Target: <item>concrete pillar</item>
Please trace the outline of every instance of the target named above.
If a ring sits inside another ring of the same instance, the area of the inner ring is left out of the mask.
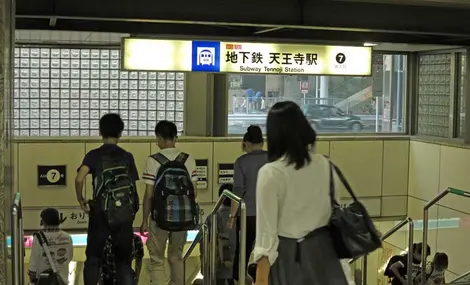
[[[11,275],[11,262],[6,244],[6,238],[11,234],[10,225],[11,208],[13,187],[12,183],[13,171],[12,162],[13,156],[12,131],[11,127],[12,123],[10,119],[12,112],[13,78],[14,34],[14,10],[15,3],[14,0],[0,0],[0,208],[3,212],[0,215],[0,285],[12,284]]]

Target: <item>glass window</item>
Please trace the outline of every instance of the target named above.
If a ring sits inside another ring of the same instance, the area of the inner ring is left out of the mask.
[[[120,50],[116,48],[71,48],[59,47],[55,48],[25,46],[15,48],[14,132],[16,136],[99,136],[98,125],[100,117],[109,112],[118,112],[126,125],[122,136],[144,136],[153,135],[155,123],[159,120],[170,120],[176,123],[179,131],[183,131],[185,74],[180,72],[129,72],[120,70]]]
[[[267,111],[277,102],[289,100],[297,103],[304,111],[307,117],[316,130],[321,133],[361,133],[404,132],[405,103],[407,55],[373,54],[373,73],[371,77],[319,76],[263,75],[228,75],[229,97],[228,134],[244,134],[248,125],[255,124],[265,128]]]
[[[451,96],[451,56],[449,53],[435,54],[419,55],[418,86],[418,134],[431,136],[446,137],[450,136],[449,125],[449,120]]]

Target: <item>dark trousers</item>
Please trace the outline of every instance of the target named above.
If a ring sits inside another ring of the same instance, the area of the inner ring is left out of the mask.
[[[250,256],[252,251],[254,247],[256,235],[256,216],[247,216],[246,221],[246,259],[244,265],[247,269]],[[239,280],[239,264],[240,242],[240,230],[241,226],[240,223],[240,219],[238,216],[237,221],[237,226],[236,230],[237,238],[234,261],[233,266],[233,276],[234,280]]]
[[[132,222],[111,228],[108,223],[104,212],[91,202],[90,206],[91,210],[89,220],[86,253],[86,260],[84,266],[84,285],[94,285],[98,284],[100,277],[100,270],[103,260],[103,254],[107,239],[111,236],[113,244],[112,244],[115,257],[115,263],[117,284],[122,285],[133,285],[132,270],[132,254],[133,232]]]
[[[234,280],[232,279],[216,279],[216,285],[234,285]]]
[[[113,280],[102,280],[100,284],[98,285],[115,285],[117,284],[117,280],[116,282]],[[137,278],[136,280],[134,277],[133,282],[132,284],[134,285],[138,285],[138,283]]]

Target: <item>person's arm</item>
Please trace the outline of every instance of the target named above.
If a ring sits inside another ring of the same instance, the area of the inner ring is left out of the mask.
[[[41,249],[42,249],[36,237],[34,237],[31,249],[30,256],[30,263],[28,273],[30,279],[30,283],[37,279],[37,271],[39,270],[38,265],[40,263],[40,259],[42,255],[41,253]]]
[[[136,258],[135,265],[135,270],[137,281],[141,278],[140,277],[142,266],[144,254],[144,248],[143,243],[140,237],[135,237],[135,241],[136,243],[135,248],[137,249],[135,257]]]
[[[131,164],[130,169],[131,175],[134,180],[137,181],[139,180],[139,176],[137,168],[135,162],[135,160],[132,154],[130,152],[129,154],[129,159]]]
[[[433,265],[431,264],[427,264],[426,269],[426,276],[427,278],[425,282],[426,285],[435,285],[446,284],[444,280],[444,275],[442,276],[442,280],[441,278],[437,278],[440,280],[436,280],[436,278],[432,276],[433,270]],[[422,274],[420,270],[418,274]]]
[[[77,201],[84,212],[89,213],[90,208],[83,194],[83,187],[85,179],[85,178],[90,172],[91,167],[92,163],[90,153],[88,153],[85,157],[82,163],[77,172],[77,174],[75,180],[75,189]]]
[[[71,262],[73,260],[74,254],[73,245],[73,241],[71,236],[69,236],[69,244],[67,246],[67,252],[68,258],[68,262]]]
[[[403,284],[407,284],[407,283],[406,279],[402,276],[400,275],[399,270],[399,269],[404,267],[404,264],[400,261],[398,261],[390,266],[390,270],[391,270],[395,277],[395,278],[399,279],[399,281]]]
[[[234,178],[233,193],[237,196],[241,198],[242,198],[243,195],[245,190],[245,179],[242,168],[241,169],[240,161],[241,160],[237,159],[234,164]],[[229,220],[229,224],[233,224],[233,222],[236,218],[239,206],[239,203],[233,200],[231,202],[231,210]]]
[[[151,213],[154,186],[156,177],[157,169],[157,162],[151,157],[147,157],[146,163],[142,177],[142,181],[145,183],[146,187],[144,196],[143,201],[143,212],[142,223],[140,233],[143,234],[148,231],[148,220]]]
[[[254,252],[254,260],[257,264],[256,283],[263,285],[268,284],[268,279],[270,267],[275,261],[278,255],[277,249],[279,244],[278,233],[278,216],[279,194],[281,189],[286,186],[282,182],[282,173],[275,169],[268,164],[261,168],[258,174],[256,193],[257,202],[256,209],[256,237]]]
[[[193,186],[195,196],[197,197],[198,192],[197,187],[197,183],[198,179],[196,165],[195,159],[191,156],[189,156],[185,164],[186,167],[188,172],[190,175]]]

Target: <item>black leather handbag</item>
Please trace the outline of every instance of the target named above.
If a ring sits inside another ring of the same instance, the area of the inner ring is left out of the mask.
[[[51,267],[51,269],[41,272],[39,277],[36,282],[36,285],[67,285],[69,282],[64,281],[58,272],[57,268],[56,268],[54,260],[53,260],[48,247],[48,241],[44,233],[45,232],[39,232],[34,234],[38,241],[41,247],[42,247]]]
[[[345,259],[356,258],[372,252],[382,247],[382,243],[377,231],[366,209],[362,203],[358,201],[345,177],[336,165],[330,161],[330,194],[332,209],[332,214],[329,225],[335,249],[339,259]],[[336,201],[335,197],[334,172],[336,172],[339,178],[354,201],[348,205],[341,205]]]

